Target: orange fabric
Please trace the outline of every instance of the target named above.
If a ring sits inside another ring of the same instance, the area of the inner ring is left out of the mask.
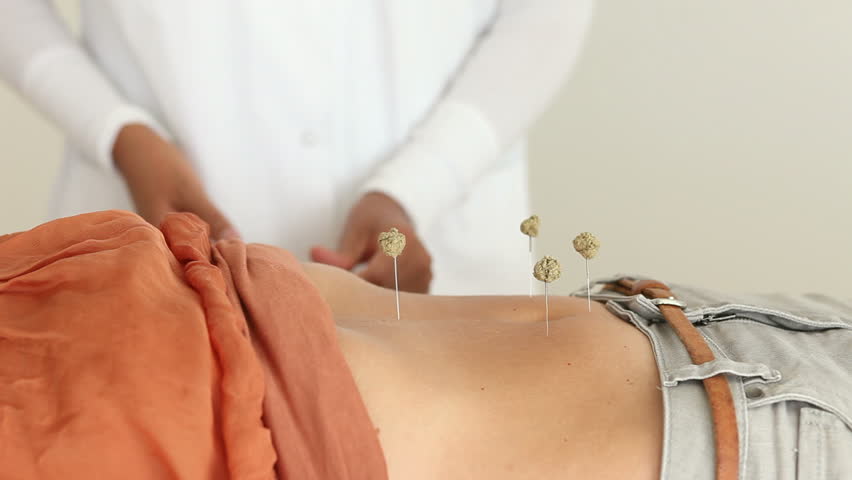
[[[377,435],[338,343],[332,313],[318,291],[305,275],[298,261],[286,251],[269,246],[230,241],[217,243],[214,259],[233,283],[234,300],[239,299],[248,318],[254,344],[266,374],[267,388],[264,403],[264,422],[271,429],[279,458],[276,468],[280,479],[387,480],[386,464]]]
[[[209,246],[207,226],[191,214],[170,215],[159,232],[133,213],[110,211],[59,219],[26,232],[0,237],[0,464],[3,478],[242,479],[274,478],[276,467],[283,478],[383,478],[379,475],[370,477],[290,476],[288,472],[323,471],[320,467],[297,469],[299,463],[323,461],[312,449],[337,432],[273,431],[280,458],[276,466],[276,451],[270,430],[285,426],[334,428],[335,421],[303,419],[304,415],[322,415],[327,411],[307,405],[299,381],[307,381],[312,393],[327,393],[313,387],[309,365],[298,365],[302,373],[274,376],[279,370],[293,367],[268,362],[281,353],[255,353],[240,303],[242,294],[259,296],[253,303],[264,305],[264,282],[253,278],[251,252],[238,242],[222,246],[224,254]],[[262,344],[268,323],[288,316],[271,310],[249,319],[258,334],[255,344]],[[294,390],[297,402],[290,406],[263,395],[272,374],[272,392]],[[293,268],[286,254],[278,253],[279,266],[260,262],[283,273]],[[327,313],[315,297],[318,314],[311,318],[328,323],[320,329],[333,331]],[[263,422],[279,414],[265,409],[280,409],[292,418],[290,422]],[[363,443],[378,445],[371,427]],[[364,410],[359,397],[351,411]],[[299,349],[299,342],[292,338],[286,346]],[[308,325],[300,324],[287,334],[300,332]],[[232,267],[225,258],[243,259]],[[348,370],[336,375],[351,380]],[[256,292],[235,291],[241,285]],[[353,461],[332,456],[330,461]],[[297,351],[285,355],[300,358]]]

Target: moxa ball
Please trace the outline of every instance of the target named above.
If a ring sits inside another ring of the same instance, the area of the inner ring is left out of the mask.
[[[378,238],[378,242],[383,252],[388,255],[395,258],[401,254],[406,245],[406,237],[395,228],[391,228],[389,232],[381,232]]]
[[[576,236],[573,241],[573,245],[576,251],[587,260],[594,258],[597,254],[600,247],[600,242],[592,233],[584,232]]]
[[[520,229],[522,233],[531,237],[537,237],[539,232],[540,220],[537,215],[533,215],[526,219],[521,222]]]
[[[554,258],[549,256],[545,256],[538,262],[537,262],[534,268],[534,275],[537,280],[547,283],[550,283],[558,279],[561,274],[561,268],[559,262]]]

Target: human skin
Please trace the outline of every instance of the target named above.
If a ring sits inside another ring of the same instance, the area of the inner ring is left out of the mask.
[[[421,240],[410,218],[401,205],[392,198],[380,192],[368,192],[350,210],[337,249],[333,250],[319,245],[312,248],[310,253],[313,261],[334,266],[350,271],[363,262],[365,268],[357,274],[363,279],[373,284],[389,288],[394,288],[393,262],[388,262],[387,257],[378,244],[378,236],[394,227],[406,237],[406,244],[398,265],[399,286],[401,290],[419,293],[427,293],[432,279],[432,260],[427,248]]]
[[[112,154],[114,164],[123,177],[138,213],[147,221],[155,226],[160,224],[167,213],[171,212],[184,211],[195,213],[210,225],[210,231],[212,239],[230,239],[239,238],[239,234],[232,224],[208,196],[200,179],[181,150],[176,146],[163,138],[149,127],[137,124],[128,124],[120,130],[113,145]]]
[[[551,478],[640,479],[658,478],[663,436],[663,411],[658,371],[649,342],[641,332],[595,303],[589,313],[585,298],[559,297],[550,298],[550,336],[545,335],[542,297],[456,297],[401,294],[402,319],[397,322],[393,291],[374,286],[345,271],[311,263],[305,270],[332,308],[342,349],[377,431],[385,454],[391,479],[547,479]]]
[[[120,130],[113,145],[112,154],[114,164],[123,177],[138,213],[154,226],[159,225],[167,213],[184,211],[194,213],[210,225],[211,239],[234,239],[240,236],[233,224],[223,213],[206,191],[201,180],[180,148],[145,125],[129,124]],[[406,235],[408,242],[404,259],[399,268],[399,281],[401,290],[427,293],[432,279],[431,258],[410,218],[401,205],[391,197],[379,192],[369,192],[362,196],[349,211],[336,251],[318,244],[311,251],[311,260],[350,270],[363,262],[367,267],[358,274],[367,281],[386,287],[394,286],[388,273],[393,271],[382,258],[384,254],[375,246],[378,233],[394,227]]]

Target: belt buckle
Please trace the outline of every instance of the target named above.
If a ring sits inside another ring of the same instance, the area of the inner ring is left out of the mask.
[[[670,297],[666,298],[661,298],[649,299],[652,304],[659,307],[661,305],[669,305],[676,306],[684,310],[686,309],[687,303],[681,300],[679,300],[674,297]]]

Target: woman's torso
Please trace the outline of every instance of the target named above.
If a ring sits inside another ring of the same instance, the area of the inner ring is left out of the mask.
[[[646,336],[596,303],[588,313],[585,300],[552,297],[550,331],[546,336],[542,297],[404,297],[402,321],[396,322],[391,296],[377,293],[352,317],[336,314],[342,346],[382,442],[392,478],[419,479],[488,478],[657,478],[662,444],[662,405],[657,368]]]
[[[496,13],[495,1],[385,2],[340,2],[331,5],[289,1],[274,4],[230,3],[120,2],[83,2],[83,42],[98,65],[128,99],[159,117],[194,164],[211,195],[249,241],[285,246],[304,260],[311,245],[322,243],[334,246],[358,188],[381,162],[388,158],[438,100]],[[477,189],[434,227],[422,232],[435,260],[435,291],[462,293],[471,288],[459,273],[465,270],[494,271],[487,278],[500,278],[524,268],[523,256],[498,271],[486,260],[493,255],[462,253],[466,244],[490,245],[492,253],[524,247],[520,234],[517,239],[498,233],[515,231],[517,221],[528,214],[526,175],[522,145],[506,154],[508,160],[479,183]],[[133,208],[119,176],[82,162],[72,148],[58,180],[52,215],[59,216],[112,208]],[[511,292],[523,289],[496,280],[480,291]],[[518,241],[486,242],[477,240],[497,237]]]

